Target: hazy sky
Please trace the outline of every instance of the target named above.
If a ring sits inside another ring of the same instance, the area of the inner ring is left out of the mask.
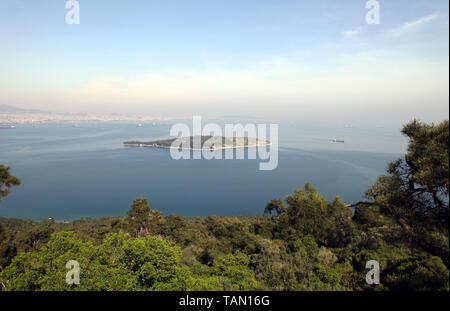
[[[203,0],[136,0],[130,1],[80,0],[80,25],[65,24],[65,0],[0,0],[0,103],[27,108],[35,108],[61,112],[141,113],[172,116],[199,114],[204,115],[239,115],[296,120],[321,121],[336,120],[344,122],[399,123],[417,117],[425,121],[438,121],[448,117],[449,84],[449,9],[447,0],[400,1],[380,0],[380,25],[366,25],[366,0],[294,0]]]

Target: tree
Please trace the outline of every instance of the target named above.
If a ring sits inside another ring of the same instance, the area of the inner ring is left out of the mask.
[[[11,176],[9,171],[11,167],[0,164],[0,200],[10,194],[10,188],[14,186],[18,186],[22,183],[17,177]],[[2,226],[0,223],[0,271],[1,273],[2,266],[6,266],[10,261],[12,257],[16,254],[15,248],[5,241],[6,237]],[[0,289],[1,291],[1,284]]]
[[[0,225],[0,271],[8,265],[11,261],[13,257],[17,254],[17,250],[15,246],[13,245],[12,244],[7,234],[7,232],[3,227],[1,223]],[[1,284],[0,286],[0,291],[1,289]]]
[[[149,234],[157,234],[161,233],[163,229],[162,224],[163,221],[161,212],[156,210],[152,210],[148,203],[147,199],[143,198],[138,198],[133,201],[131,209],[127,212],[128,218],[129,223],[134,236]]]
[[[266,206],[264,212],[266,214],[272,214],[272,211],[274,211],[279,215],[283,212],[285,211],[286,207],[284,203],[281,199],[272,199]]]
[[[11,167],[0,164],[0,200],[10,194],[10,188],[14,186],[18,186],[22,183],[21,182],[17,177],[13,176],[11,176],[9,171]]]
[[[16,241],[21,247],[24,251],[31,251],[40,249],[44,245],[50,240],[51,235],[54,231],[49,224],[41,223],[41,224],[25,229],[16,235]]]
[[[360,204],[356,206],[355,205],[353,220],[359,224],[365,226],[365,227],[374,226],[379,226],[383,225],[386,221],[382,214],[380,213],[379,208],[373,205],[366,205]]]
[[[448,247],[449,205],[449,122],[445,121],[437,125],[429,125],[415,120],[403,126],[402,133],[408,137],[409,141],[407,155],[389,164],[387,170],[388,175],[380,176],[374,185],[365,194],[372,201],[366,202],[359,202],[353,205],[377,206],[382,213],[392,218],[399,224],[410,239],[415,241],[421,248],[430,253],[438,256],[448,265]]]
[[[169,215],[165,217],[164,221],[164,234],[171,237],[176,241],[181,241],[183,235],[185,231],[185,223],[183,217],[175,215]]]
[[[294,236],[299,233],[303,235],[311,234],[318,241],[329,246],[338,246],[342,247],[351,236],[353,229],[353,225],[351,220],[352,214],[351,210],[338,198],[330,202],[318,193],[316,189],[307,182],[303,189],[295,189],[294,192],[286,197],[287,207],[284,213],[281,214],[278,228],[282,235],[286,240],[290,235]]]
[[[248,256],[240,252],[236,252],[235,254],[231,254],[219,256],[213,263],[212,271],[214,275],[219,276],[225,290],[248,290],[258,290],[259,288],[258,283],[255,278],[254,273],[249,267],[250,260]]]
[[[110,234],[106,236],[101,245],[97,246],[90,242],[85,242],[76,236],[76,232],[59,232],[53,234],[47,245],[38,251],[24,253],[17,255],[9,266],[4,269],[0,276],[4,281],[8,280],[5,290],[139,290],[188,290],[196,281],[190,272],[177,266],[181,251],[179,247],[163,239],[152,236],[138,237],[134,239],[127,234],[121,233]],[[65,264],[70,260],[76,260],[80,266],[80,284],[66,284],[67,269]]]

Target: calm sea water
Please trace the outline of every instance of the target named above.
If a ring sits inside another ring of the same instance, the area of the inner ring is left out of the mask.
[[[261,214],[266,203],[273,198],[281,198],[310,181],[328,200],[338,195],[349,203],[360,200],[364,192],[386,168],[387,163],[399,157],[405,150],[406,142],[397,129],[360,127],[346,128],[340,125],[318,126],[292,123],[280,124],[279,135],[280,147],[278,168],[272,171],[258,171],[259,160],[172,160],[168,149],[136,148],[124,148],[122,142],[128,140],[148,140],[167,138],[171,124],[146,122],[140,128],[134,123],[112,122],[81,122],[74,128],[71,123],[54,123],[31,125],[19,125],[14,130],[0,130],[0,163],[11,166],[13,174],[22,179],[22,186],[12,189],[12,194],[0,203],[0,216],[39,219],[50,217],[62,219],[124,215],[134,198],[147,197],[152,208],[160,210],[166,215],[173,214],[188,216]],[[343,139],[346,143],[331,143],[332,138]]]

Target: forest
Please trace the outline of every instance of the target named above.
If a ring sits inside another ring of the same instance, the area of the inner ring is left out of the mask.
[[[188,291],[244,291],[262,290],[279,291],[449,291],[449,120],[437,124],[429,124],[414,120],[403,126],[402,132],[409,140],[406,154],[388,165],[385,174],[379,177],[366,191],[364,202],[344,202],[338,197],[328,201],[310,184],[303,185],[283,198],[275,198],[261,208],[261,214],[256,216],[204,217],[183,217],[175,215],[163,215],[160,211],[152,209],[147,198],[138,198],[133,201],[127,215],[122,217],[86,218],[65,222],[48,219],[39,221],[8,218],[0,218],[0,289],[6,291],[76,290],[111,291],[171,291],[175,290]],[[20,186],[20,176],[11,176],[10,167],[0,164],[0,200]],[[380,263],[380,284],[367,284],[366,279],[366,262],[374,259]],[[66,262],[76,260],[80,266],[80,284],[68,284]]]

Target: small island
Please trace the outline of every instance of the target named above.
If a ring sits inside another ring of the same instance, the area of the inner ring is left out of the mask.
[[[264,146],[269,146],[271,141],[261,140],[256,138],[242,137],[207,136],[191,136],[189,137],[181,137],[147,142],[139,141],[128,141],[124,142],[124,147],[142,147],[165,148],[190,149],[191,150],[208,149],[212,150],[246,148]],[[194,138],[200,138],[200,142],[201,148],[194,148]]]

